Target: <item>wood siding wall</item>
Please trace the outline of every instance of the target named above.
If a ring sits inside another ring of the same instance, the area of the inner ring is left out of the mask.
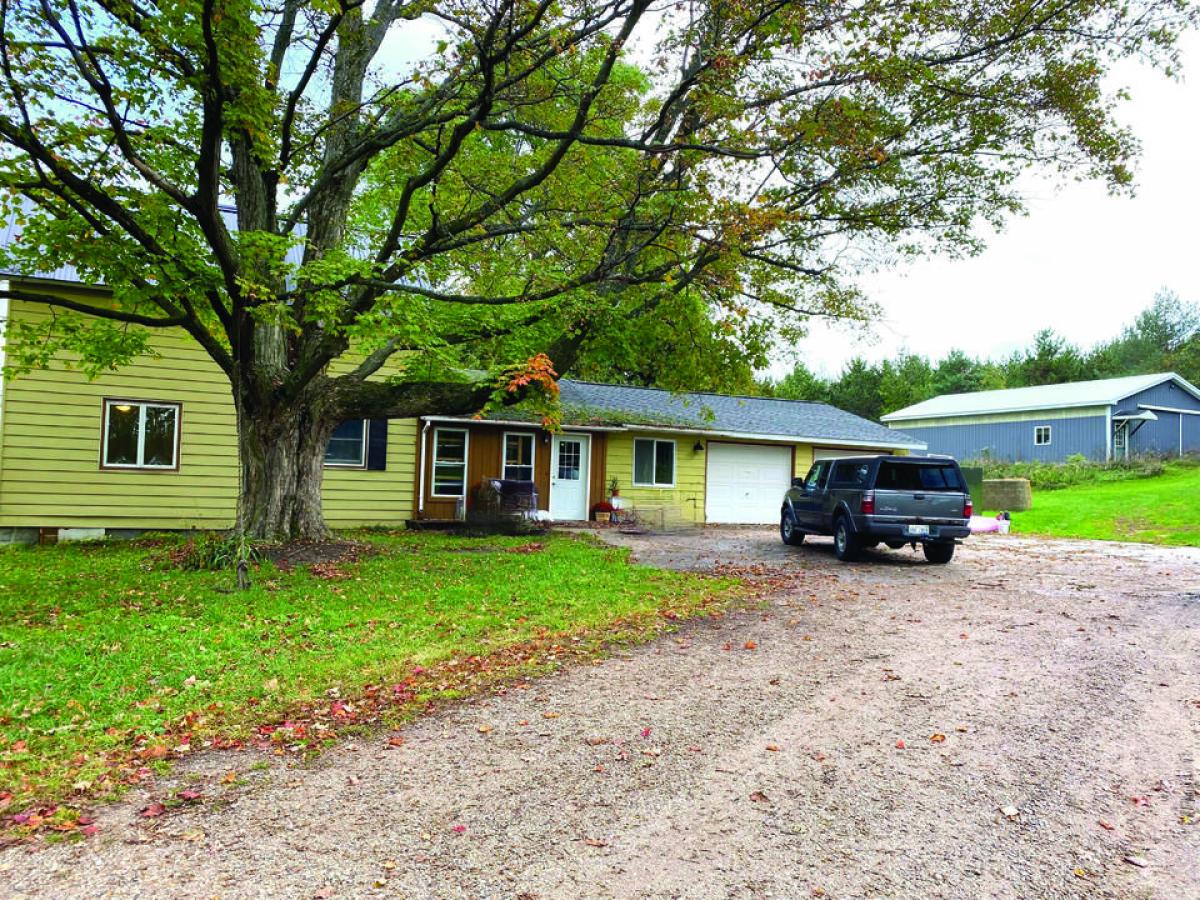
[[[150,343],[158,357],[145,356],[91,381],[79,372],[66,367],[68,357],[54,359],[51,368],[22,375],[5,385],[0,441],[0,526],[140,528],[225,528],[234,521],[238,480],[234,413],[229,385],[223,373],[191,339],[180,330],[151,330]],[[327,468],[324,495],[325,514],[332,527],[402,523],[412,515],[415,471],[415,420],[390,421],[386,471]],[[104,397],[181,403],[179,470],[164,471],[100,469],[102,405]],[[12,301],[10,319],[44,323],[50,312],[41,305]],[[99,303],[95,294],[77,293],[69,296]]]

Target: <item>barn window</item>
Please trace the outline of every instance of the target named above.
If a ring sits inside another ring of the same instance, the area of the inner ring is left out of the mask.
[[[1047,425],[1035,426],[1034,441],[1035,446],[1045,446],[1051,444],[1051,426]]]

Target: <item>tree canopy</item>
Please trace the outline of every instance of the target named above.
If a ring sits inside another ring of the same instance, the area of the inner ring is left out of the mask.
[[[1032,165],[1128,187],[1135,140],[1117,122],[1104,75],[1115,60],[1135,55],[1172,71],[1175,37],[1194,15],[1186,0],[979,0],[922,4],[701,0],[657,8],[645,0],[192,0],[163,4],[132,0],[0,0],[0,188],[23,233],[0,260],[8,270],[39,272],[65,264],[112,292],[111,303],[85,304],[18,283],[7,294],[61,311],[41,332],[17,331],[15,360],[35,364],[60,347],[78,353],[89,372],[119,365],[146,348],[143,328],[181,327],[229,377],[239,414],[244,524],[257,535],[319,533],[319,453],[335,424],[347,418],[475,411],[518,371],[583,371],[685,387],[725,367],[744,376],[777,339],[798,336],[811,316],[870,317],[852,276],[904,254],[972,252],[979,227],[1021,208],[1014,179]],[[354,360],[335,377],[331,363]]]

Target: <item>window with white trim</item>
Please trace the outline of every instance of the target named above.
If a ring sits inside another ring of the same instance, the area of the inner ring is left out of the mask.
[[[432,497],[458,497],[466,495],[468,432],[462,429],[435,429],[433,444],[433,458]]]
[[[353,419],[341,423],[335,430],[329,441],[325,452],[324,461],[325,466],[342,467],[362,467],[366,465],[367,420]]]
[[[657,487],[673,487],[675,479],[676,445],[675,440],[641,439],[634,439],[634,461],[633,482],[634,486]]]
[[[178,466],[179,421],[181,408],[180,404],[112,399],[104,400],[101,463],[104,468],[174,469]]]
[[[1123,422],[1117,425],[1113,435],[1113,447],[1114,451],[1124,451],[1126,445],[1127,423]]]
[[[1045,446],[1051,444],[1051,426],[1046,425],[1035,426],[1034,441],[1035,446]]]
[[[503,445],[502,478],[506,480],[534,481],[535,438],[533,434],[523,433],[505,433]]]

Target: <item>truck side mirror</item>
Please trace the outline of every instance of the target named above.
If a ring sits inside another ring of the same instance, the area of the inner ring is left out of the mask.
[[[805,478],[801,477],[793,477],[791,480],[791,484],[793,488],[804,489],[806,485]]]

